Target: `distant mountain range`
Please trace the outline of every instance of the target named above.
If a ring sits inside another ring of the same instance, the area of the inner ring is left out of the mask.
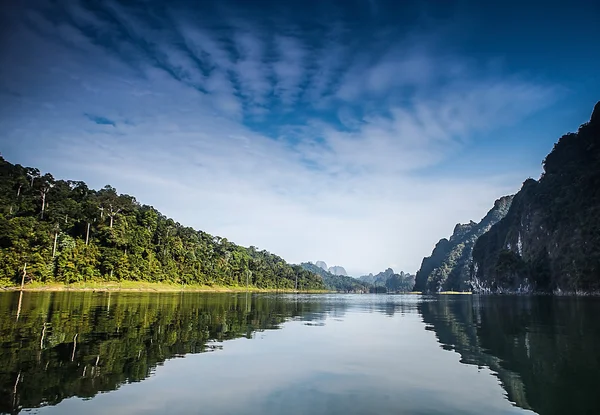
[[[415,276],[408,273],[401,272],[397,274],[392,268],[389,268],[384,271],[374,275],[372,273],[359,277],[359,280],[372,285],[375,287],[384,287],[389,291],[408,291],[412,290],[415,282]]]
[[[344,268],[340,266],[327,267],[327,264],[323,261],[317,261],[314,263],[308,262],[300,264],[304,269],[312,272],[322,277],[325,285],[330,290],[346,292],[361,292],[412,291],[415,281],[414,275],[402,272],[398,274],[390,268],[375,275],[371,274],[362,276],[358,278],[348,276]]]
[[[330,273],[334,275],[343,276],[349,276],[343,266],[333,266],[328,268],[326,263],[323,261],[316,261],[315,265],[321,269]]]
[[[342,292],[347,292],[366,293],[370,292],[371,285],[349,276],[343,275],[337,275],[329,272],[326,265],[323,261],[319,261],[315,264],[309,262],[300,264],[300,266],[306,270],[318,275],[322,278],[325,286],[328,290]]]

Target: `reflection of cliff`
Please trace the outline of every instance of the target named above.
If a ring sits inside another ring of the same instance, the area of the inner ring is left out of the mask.
[[[600,363],[597,352],[600,346],[600,325],[596,317],[600,311],[600,305],[595,299],[498,297],[457,298],[440,297],[439,301],[420,303],[419,309],[424,321],[434,331],[443,348],[460,353],[462,363],[485,366],[496,372],[510,400],[520,407],[534,410],[541,415],[573,413],[582,414],[595,413],[600,406],[600,398],[597,393],[600,382],[596,376],[600,369]]]
[[[149,376],[156,366],[168,359],[190,353],[200,353],[220,347],[216,342],[241,337],[251,337],[253,332],[266,329],[275,329],[288,318],[307,315],[313,320],[323,319],[323,304],[282,300],[275,296],[170,294],[154,294],[116,295],[88,293],[26,293],[16,322],[19,294],[0,296],[0,310],[11,310],[9,315],[3,314],[0,319],[0,347],[2,362],[0,369],[0,412],[18,413],[21,409],[57,403],[70,396],[91,397],[102,391],[114,390],[124,383],[140,381]]]

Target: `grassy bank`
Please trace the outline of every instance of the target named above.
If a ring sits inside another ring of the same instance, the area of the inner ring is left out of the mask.
[[[172,283],[127,281],[119,282],[95,281],[68,284],[58,283],[46,283],[32,282],[24,285],[23,291],[98,291],[96,292],[109,291],[144,292],[177,292],[181,291],[196,292],[256,292],[273,293],[277,292],[286,293],[292,293],[297,291],[290,289],[262,288],[254,287],[239,286],[197,285],[185,285]],[[19,291],[22,287],[15,285],[0,287],[0,290],[7,291]],[[305,293],[326,293],[329,291],[323,290],[298,290],[298,292]]]

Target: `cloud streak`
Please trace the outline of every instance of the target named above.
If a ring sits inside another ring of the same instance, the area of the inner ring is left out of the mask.
[[[105,117],[85,113],[84,115],[91,121],[99,125],[109,125],[113,127],[116,127],[116,123],[113,121]]]
[[[342,19],[327,27],[302,27],[277,15],[267,19],[245,18],[215,9],[209,17],[179,4],[141,9],[111,1],[92,7],[86,2],[62,2],[62,12],[50,15],[46,7],[31,6],[21,11],[15,46],[2,49],[2,59],[13,63],[0,71],[4,86],[17,94],[0,94],[0,103],[13,109],[0,118],[0,125],[7,133],[2,144],[19,162],[37,165],[60,176],[84,179],[99,188],[108,182],[185,223],[245,245],[258,245],[295,262],[321,259],[344,266],[355,274],[374,272],[389,266],[413,272],[438,239],[450,232],[456,222],[480,218],[497,197],[517,189],[523,173],[452,177],[452,156],[481,137],[515,125],[554,102],[560,94],[556,87],[519,76],[491,74],[459,55],[441,52],[431,41],[418,44],[376,42],[357,49]],[[18,42],[30,45],[26,50],[16,47]]]

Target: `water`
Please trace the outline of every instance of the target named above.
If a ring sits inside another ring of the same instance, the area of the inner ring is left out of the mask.
[[[52,414],[289,414],[523,414],[600,414],[600,319],[600,298],[509,297],[384,295],[290,295],[123,293],[62,293],[0,293],[0,412]]]

